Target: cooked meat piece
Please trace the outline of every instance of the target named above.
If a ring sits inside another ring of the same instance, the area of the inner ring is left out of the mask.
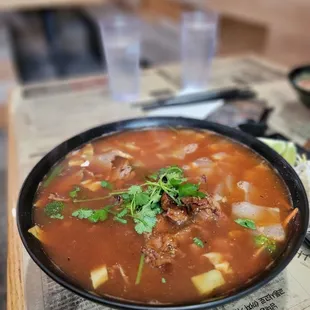
[[[190,214],[192,213],[207,220],[212,220],[217,219],[219,218],[221,214],[220,205],[210,196],[206,196],[205,198],[193,197],[186,197],[182,198],[182,201]]]
[[[203,183],[207,183],[207,179],[206,175],[203,174],[200,178],[202,184]]]
[[[118,157],[125,159],[132,159],[132,156],[129,154],[116,149],[112,149],[114,150],[109,150],[109,151],[98,155],[94,155],[90,162],[91,166],[100,168],[101,172],[103,170],[111,170],[113,166],[113,161]]]
[[[161,198],[161,205],[162,209],[166,211],[164,214],[170,221],[177,225],[182,225],[188,221],[189,217],[185,208],[181,206],[177,206],[173,200],[165,193],[164,193]]]
[[[186,211],[183,207],[178,207],[178,206],[175,208],[169,208],[166,213],[167,218],[175,224],[180,225],[182,225],[188,221],[189,217]]]
[[[168,219],[162,214],[161,214],[157,216],[157,221],[156,226],[155,226],[153,231],[156,233],[164,233],[168,232],[170,227],[171,227],[171,224],[169,224]]]
[[[178,207],[172,199],[165,193],[164,192],[161,198],[161,206],[164,211],[166,211],[170,208],[173,208]]]
[[[129,163],[129,160],[121,157],[116,157],[114,161],[113,162],[113,166],[112,170],[111,181],[123,179],[127,179],[134,176],[133,174],[132,167]]]
[[[182,244],[187,243],[190,238],[192,238],[192,231],[193,225],[190,225],[178,231],[175,235],[175,237],[179,244]]]
[[[117,149],[113,150],[111,150],[105,153],[98,156],[99,159],[103,161],[107,161],[112,162],[116,157],[120,157],[128,159],[132,159],[133,157],[129,154],[121,151]]]
[[[189,144],[184,147],[184,150],[185,154],[189,154],[195,152],[197,150],[198,146],[198,144],[194,143],[193,144]]]
[[[176,255],[177,247],[177,243],[173,235],[167,234],[153,234],[149,236],[148,235],[145,246],[143,247],[142,251],[145,255],[145,259],[146,263],[150,263],[154,267],[163,267],[164,265],[172,263],[173,260]]]
[[[49,193],[48,199],[56,201],[60,201],[64,202],[71,201],[69,200],[71,199],[60,196],[56,193],[57,194],[52,193],[50,195]]]

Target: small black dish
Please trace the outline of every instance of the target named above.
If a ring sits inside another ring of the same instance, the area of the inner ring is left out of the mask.
[[[302,102],[306,107],[310,108],[310,86],[308,91],[304,88],[298,85],[297,82],[298,77],[300,77],[304,74],[307,74],[309,78],[309,82],[310,80],[310,65],[304,65],[306,66],[301,66],[294,69],[288,74],[288,77],[291,84],[297,93],[299,97]]]
[[[20,193],[16,215],[19,234],[26,249],[33,260],[47,275],[62,286],[87,299],[113,308],[147,310],[151,309],[172,310],[193,310],[212,309],[241,298],[268,283],[284,269],[294,257],[304,240],[307,231],[309,215],[307,195],[301,181],[292,167],[277,153],[259,140],[239,130],[211,122],[179,117],[155,117],[151,118],[141,118],[121,121],[103,125],[88,130],[69,139],[56,147],[41,159],[38,164],[34,167],[24,182]],[[164,305],[148,304],[128,301],[106,296],[100,296],[88,291],[76,283],[74,279],[57,268],[43,250],[39,241],[27,232],[34,225],[32,213],[33,203],[38,185],[54,164],[60,160],[71,151],[92,140],[99,137],[129,130],[140,130],[138,129],[180,127],[213,131],[245,145],[261,156],[276,170],[286,186],[292,200],[293,208],[299,208],[299,214],[288,236],[288,244],[270,267],[255,277],[251,282],[247,283],[228,294],[217,299],[205,302],[183,303]]]

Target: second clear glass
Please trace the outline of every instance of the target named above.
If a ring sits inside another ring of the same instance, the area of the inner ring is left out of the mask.
[[[211,62],[216,52],[218,15],[213,12],[189,12],[183,14],[181,34],[182,38],[181,42],[182,74],[182,81],[183,91],[196,91],[207,88]]]

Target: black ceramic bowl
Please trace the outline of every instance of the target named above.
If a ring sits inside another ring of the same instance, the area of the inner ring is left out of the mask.
[[[91,129],[73,137],[56,147],[43,158],[32,170],[25,181],[20,193],[17,212],[17,222],[20,235],[24,245],[31,257],[46,274],[61,285],[79,295],[95,302],[115,308],[126,309],[166,309],[185,310],[214,308],[242,297],[254,291],[267,283],[283,270],[292,259],[303,242],[308,224],[308,203],[306,193],[300,180],[290,165],[274,151],[258,140],[240,131],[217,124],[193,119],[164,117],[162,118],[146,118],[127,120],[104,125]],[[278,172],[289,190],[293,203],[293,207],[299,209],[299,215],[291,232],[288,236],[289,240],[288,245],[275,261],[273,265],[255,278],[251,283],[246,284],[229,295],[209,302],[190,304],[177,304],[169,306],[152,305],[128,302],[114,298],[99,296],[87,291],[74,282],[72,278],[61,272],[50,260],[42,249],[39,241],[26,231],[33,226],[32,206],[36,191],[40,182],[52,166],[69,152],[92,139],[122,131],[158,127],[169,127],[167,126],[206,129],[216,132],[246,145],[266,159]]]
[[[299,86],[296,81],[300,77],[306,73],[309,77],[309,81],[310,79],[310,65],[308,65],[304,66],[298,67],[292,70],[288,75],[289,80],[291,84],[297,93],[299,97],[302,102],[306,107],[310,108],[310,90],[306,90],[306,89]]]

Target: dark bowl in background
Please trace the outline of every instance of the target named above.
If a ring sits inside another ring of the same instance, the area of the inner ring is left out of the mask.
[[[305,73],[309,74],[309,80],[310,78],[310,65],[305,65],[293,69],[288,75],[288,78],[291,84],[297,93],[301,101],[306,107],[310,108],[310,90],[307,90],[297,85],[296,80],[300,75]]]
[[[21,239],[30,256],[43,271],[50,277],[64,287],[87,299],[110,307],[122,309],[138,309],[142,310],[153,309],[187,310],[200,309],[208,309],[217,307],[240,298],[254,291],[266,284],[282,271],[295,256],[304,239],[308,225],[308,201],[303,185],[292,167],[278,154],[259,140],[240,131],[218,124],[199,120],[176,117],[157,117],[153,118],[144,118],[127,120],[103,125],[89,130],[75,136],[57,146],[40,160],[27,177],[22,187],[19,198],[17,210],[17,223]],[[207,129],[223,135],[244,144],[262,156],[278,173],[287,187],[292,199],[293,207],[299,209],[299,214],[288,236],[288,244],[271,267],[260,274],[250,283],[244,285],[228,295],[208,302],[166,305],[152,305],[135,302],[131,302],[105,296],[98,296],[78,285],[70,276],[65,274],[54,265],[43,250],[39,241],[27,232],[34,225],[32,214],[33,202],[38,185],[54,164],[60,160],[69,152],[87,142],[98,137],[128,130],[152,128],[157,127],[182,127],[196,129]]]

